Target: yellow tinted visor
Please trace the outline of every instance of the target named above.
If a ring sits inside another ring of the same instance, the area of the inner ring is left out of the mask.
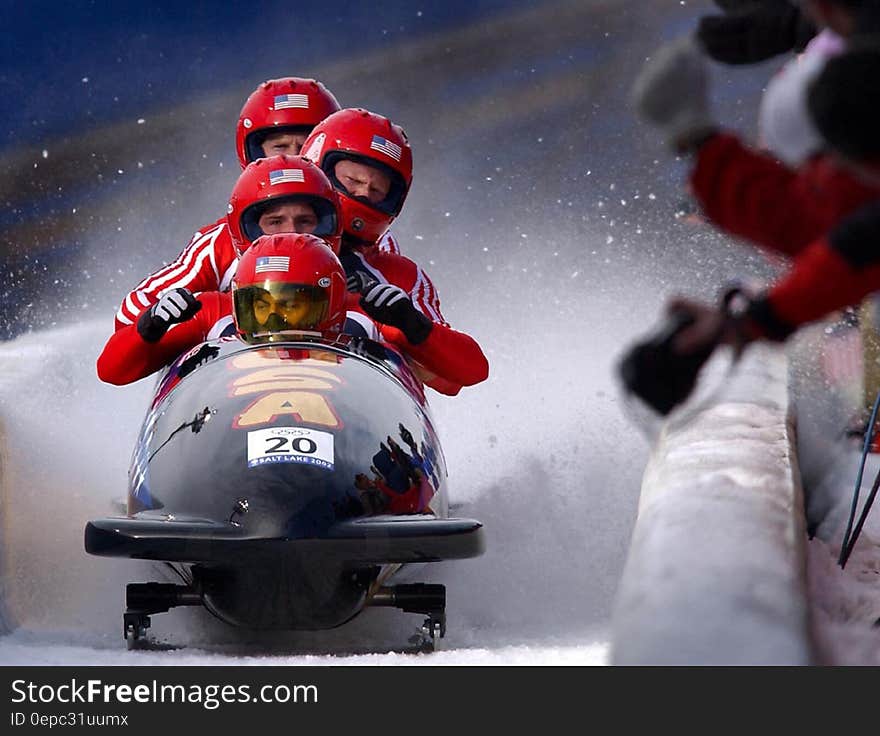
[[[327,289],[311,285],[268,281],[263,283],[236,288],[234,295],[234,308],[237,328],[245,340],[259,342],[282,339],[281,335],[288,332],[321,331],[328,318],[329,310],[329,294]]]

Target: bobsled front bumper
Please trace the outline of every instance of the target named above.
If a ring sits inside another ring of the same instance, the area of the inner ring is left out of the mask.
[[[479,521],[459,518],[439,519],[429,515],[369,517],[334,523],[322,536],[310,538],[256,538],[233,524],[199,520],[167,520],[132,518],[106,518],[88,522],[85,529],[85,550],[92,555],[191,563],[240,564],[250,559],[275,558],[289,554],[330,556],[341,562],[356,565],[429,562],[479,556],[485,548],[483,528]]]

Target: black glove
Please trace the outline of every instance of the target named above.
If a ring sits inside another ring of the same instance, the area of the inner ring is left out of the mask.
[[[700,19],[696,35],[709,56],[715,60],[729,64],[748,64],[763,61],[779,54],[801,49],[817,31],[796,6],[788,2],[743,3],[744,9],[727,15],[705,16]]]
[[[626,389],[637,396],[660,415],[665,416],[688,397],[694,388],[698,373],[718,344],[710,340],[694,353],[683,355],[675,350],[674,341],[681,332],[694,324],[694,316],[682,310],[673,312],[661,328],[643,341],[631,347],[618,365],[618,373]]]
[[[346,279],[349,290],[361,293],[360,305],[368,316],[377,322],[398,328],[412,345],[417,345],[425,341],[433,328],[433,322],[416,308],[407,293],[399,287],[370,279],[359,272]]]
[[[346,287],[349,292],[364,294],[380,282],[363,271],[357,271],[347,276]]]
[[[749,303],[748,297],[739,286],[732,286],[723,294],[720,306],[707,305],[687,299],[677,298],[670,302],[664,325],[647,338],[630,348],[618,366],[618,372],[626,389],[637,396],[663,417],[688,398],[694,388],[700,370],[718,346],[725,343],[732,346],[736,360],[746,345],[758,336],[751,327],[745,308]]]
[[[143,340],[150,343],[159,341],[164,335],[172,324],[183,322],[191,318],[201,309],[202,305],[187,288],[179,287],[163,295],[156,304],[141,314],[137,323],[137,330]]]

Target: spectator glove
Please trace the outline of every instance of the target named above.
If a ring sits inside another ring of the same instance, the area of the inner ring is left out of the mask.
[[[696,35],[708,55],[714,60],[733,65],[756,63],[793,50],[803,50],[807,43],[816,33],[816,29],[795,5],[785,0],[761,3],[751,2],[733,3],[737,8],[728,14],[705,16],[700,19]],[[717,3],[724,7],[729,3]]]
[[[708,73],[705,59],[692,38],[685,37],[663,46],[646,62],[634,85],[632,93],[633,103],[639,116],[659,129],[670,146],[680,152],[696,148],[717,130],[717,125],[709,113],[707,95]]]

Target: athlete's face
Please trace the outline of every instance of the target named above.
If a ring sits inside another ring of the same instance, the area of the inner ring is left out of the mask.
[[[280,296],[276,299],[269,292],[264,292],[255,298],[253,303],[254,315],[260,326],[265,326],[274,313],[292,328],[296,328],[309,312],[310,302],[307,296],[301,292],[294,292],[288,296]]]
[[[294,232],[299,233],[313,233],[318,226],[318,218],[312,206],[302,202],[287,202],[267,209],[259,218],[258,225],[265,235]]]
[[[391,185],[390,177],[383,172],[369,165],[344,159],[337,162],[334,168],[334,172],[337,179],[353,197],[362,197],[374,205],[383,201],[388,195]]]
[[[289,155],[298,155],[308,135],[307,133],[284,132],[270,133],[264,140],[261,146],[264,155],[267,157],[284,154]]]

